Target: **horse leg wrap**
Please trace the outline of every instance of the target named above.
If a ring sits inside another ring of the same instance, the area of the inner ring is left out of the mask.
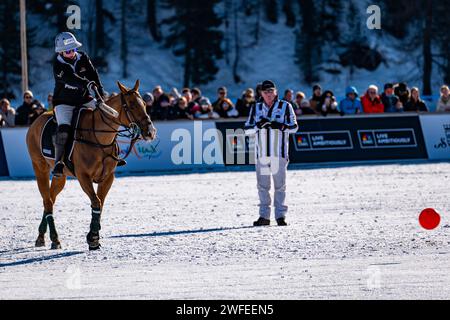
[[[45,215],[50,231],[50,239],[54,242],[58,241],[58,235],[56,229],[54,220],[53,215],[52,213],[47,213],[46,216]]]
[[[101,226],[100,222],[101,218],[101,209],[93,208],[92,209],[92,218],[90,226],[90,231],[93,233],[97,233],[101,230]]]
[[[48,226],[47,219],[47,215],[51,215],[53,213],[49,212],[49,213],[44,212],[43,217],[39,226],[39,233],[40,235],[44,235],[47,231],[47,224]]]

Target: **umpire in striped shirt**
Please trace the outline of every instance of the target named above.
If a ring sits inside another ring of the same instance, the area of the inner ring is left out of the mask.
[[[254,226],[265,226],[270,225],[271,206],[272,204],[270,192],[271,186],[271,179],[273,178],[275,191],[274,196],[275,218],[279,226],[286,226],[286,215],[289,208],[285,205],[286,191],[286,178],[287,168],[289,161],[289,135],[297,132],[298,126],[294,109],[290,103],[279,99],[277,89],[275,85],[272,81],[268,80],[263,82],[262,87],[262,100],[252,107],[250,114],[245,126],[246,135],[256,135],[255,144],[256,171],[257,177],[257,186],[260,200],[259,209],[260,218],[254,223]]]

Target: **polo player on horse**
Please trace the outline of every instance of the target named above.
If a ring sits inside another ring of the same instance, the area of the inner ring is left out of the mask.
[[[56,54],[53,61],[53,70],[55,81],[55,86],[53,99],[55,116],[58,126],[55,143],[55,165],[52,174],[57,177],[62,176],[65,165],[63,159],[66,144],[68,140],[71,131],[72,118],[74,109],[78,107],[85,107],[95,110],[105,98],[105,93],[97,71],[86,53],[78,50],[82,45],[71,32],[62,32],[55,38],[55,48]],[[100,97],[98,101],[90,95],[89,90],[94,88],[95,86]],[[124,165],[125,161],[120,161],[118,165]]]

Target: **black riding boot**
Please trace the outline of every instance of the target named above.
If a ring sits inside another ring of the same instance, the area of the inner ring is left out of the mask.
[[[64,150],[65,152],[65,146],[69,137],[70,127],[69,125],[60,125],[57,130],[55,142],[55,166],[53,170],[52,175],[56,177],[60,177],[63,176],[64,167],[65,167],[63,160]]]

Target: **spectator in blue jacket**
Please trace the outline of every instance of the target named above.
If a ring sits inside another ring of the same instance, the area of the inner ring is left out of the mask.
[[[403,106],[399,98],[399,97],[394,94],[394,85],[391,83],[387,83],[384,88],[384,92],[381,97],[381,99],[385,109],[385,112],[388,113],[403,112]]]
[[[363,113],[363,109],[359,95],[357,90],[355,87],[351,86],[352,87],[347,87],[345,92],[346,94],[346,98],[341,101],[339,105],[339,109],[341,113],[341,115],[347,115],[358,114]]]

